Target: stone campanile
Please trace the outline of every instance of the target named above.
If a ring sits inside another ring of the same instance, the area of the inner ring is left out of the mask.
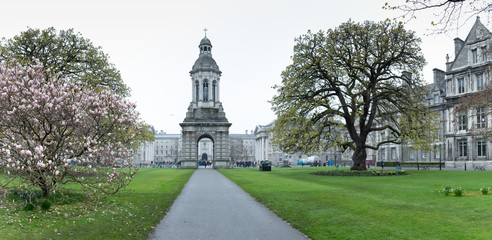
[[[220,98],[220,82],[221,72],[211,53],[212,47],[211,41],[205,36],[199,43],[199,57],[195,62],[190,72],[191,82],[192,98],[185,119],[180,125],[182,128],[182,142],[183,140],[181,168],[198,168],[198,142],[205,137],[213,141],[213,168],[230,168],[230,154],[229,127],[231,126],[226,117]]]

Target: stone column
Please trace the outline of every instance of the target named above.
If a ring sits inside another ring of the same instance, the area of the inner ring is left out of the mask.
[[[197,168],[197,144],[195,138],[195,133],[192,131],[183,131],[183,151],[181,163],[181,168]]]

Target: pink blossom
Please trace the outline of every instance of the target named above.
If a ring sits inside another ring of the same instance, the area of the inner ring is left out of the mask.
[[[42,179],[50,186],[57,184],[60,176],[77,171],[86,171],[83,165],[92,171],[104,167],[110,171],[112,166],[131,167],[131,161],[124,161],[131,158],[131,148],[135,141],[134,137],[139,133],[141,128],[137,121],[138,117],[135,104],[127,102],[108,90],[97,91],[89,85],[56,76],[50,79],[45,78],[43,67],[39,65],[31,67],[23,67],[19,64],[12,67],[6,66],[0,58],[0,111],[5,114],[0,114],[0,124],[2,131],[3,144],[0,149],[5,154],[0,161],[2,166],[10,168],[17,168],[27,174],[20,174],[21,178],[26,176],[25,181],[29,181],[29,176],[36,180]],[[120,178],[120,172],[115,169],[108,177],[100,180],[105,184],[115,184],[125,179]],[[66,172],[71,166],[72,162],[81,165],[72,171]],[[84,178],[77,181],[89,181]],[[112,137],[117,135],[119,139]]]

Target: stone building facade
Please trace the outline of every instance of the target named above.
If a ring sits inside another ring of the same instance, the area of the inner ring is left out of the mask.
[[[446,63],[445,79],[446,83],[446,93],[445,100],[447,104],[444,113],[444,119],[448,119],[444,125],[445,131],[444,135],[446,154],[446,166],[455,167],[461,167],[465,164],[471,164],[470,168],[477,165],[492,167],[491,143],[486,139],[473,133],[474,129],[486,128],[491,126],[491,117],[489,114],[491,110],[487,108],[480,108],[468,109],[467,111],[456,113],[455,108],[460,98],[482,90],[484,86],[491,83],[492,49],[492,33],[480,22],[480,18],[478,18],[464,41],[458,38],[454,39],[455,49],[455,59]]]
[[[155,135],[154,148],[155,148],[154,155],[154,164],[157,165],[173,164],[177,162],[180,157],[182,144],[181,143],[181,134],[167,134],[162,132]]]
[[[487,108],[476,108],[461,112],[456,112],[456,107],[460,99],[482,90],[486,84],[491,84],[492,77],[490,73],[492,66],[492,34],[481,22],[479,17],[468,34],[465,40],[454,38],[454,60],[450,61],[449,55],[446,56],[446,70],[433,69],[433,83],[427,86],[428,94],[426,101],[427,106],[438,114],[440,122],[436,128],[438,132],[438,138],[434,143],[434,151],[430,152],[411,150],[409,144],[395,145],[386,145],[381,147],[378,152],[378,161],[413,162],[444,162],[446,167],[464,168],[465,163],[469,169],[478,166],[492,168],[492,143],[482,136],[475,134],[473,130],[492,126],[491,109]],[[384,132],[379,134],[384,136]]]
[[[256,161],[255,154],[255,136],[252,131],[248,135],[248,131],[246,129],[245,134],[230,134],[231,161],[233,164],[238,161],[247,161],[254,162]]]
[[[155,142],[148,141],[144,141],[146,142],[141,143],[137,151],[134,156],[133,161],[133,163],[139,167],[145,167],[152,166],[152,165],[155,161],[154,157],[155,149]]]
[[[308,155],[301,153],[295,153],[291,154],[283,152],[271,144],[272,134],[268,132],[274,127],[275,121],[273,121],[266,125],[257,125],[254,132],[255,138],[255,157],[258,162],[264,160],[269,160],[273,166],[288,166],[297,165],[298,162],[303,159],[309,159],[307,157],[318,156],[320,165],[349,166],[352,164],[352,152],[349,150],[343,152],[338,148],[332,148],[326,151]],[[368,160],[375,160],[374,154],[368,153]]]

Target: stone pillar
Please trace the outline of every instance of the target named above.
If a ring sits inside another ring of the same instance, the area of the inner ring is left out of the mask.
[[[182,153],[181,168],[193,168],[193,169],[198,167],[197,162],[197,144],[195,140],[195,132],[191,131],[187,131],[183,130],[183,137],[182,142],[183,146],[182,147],[183,149]]]

